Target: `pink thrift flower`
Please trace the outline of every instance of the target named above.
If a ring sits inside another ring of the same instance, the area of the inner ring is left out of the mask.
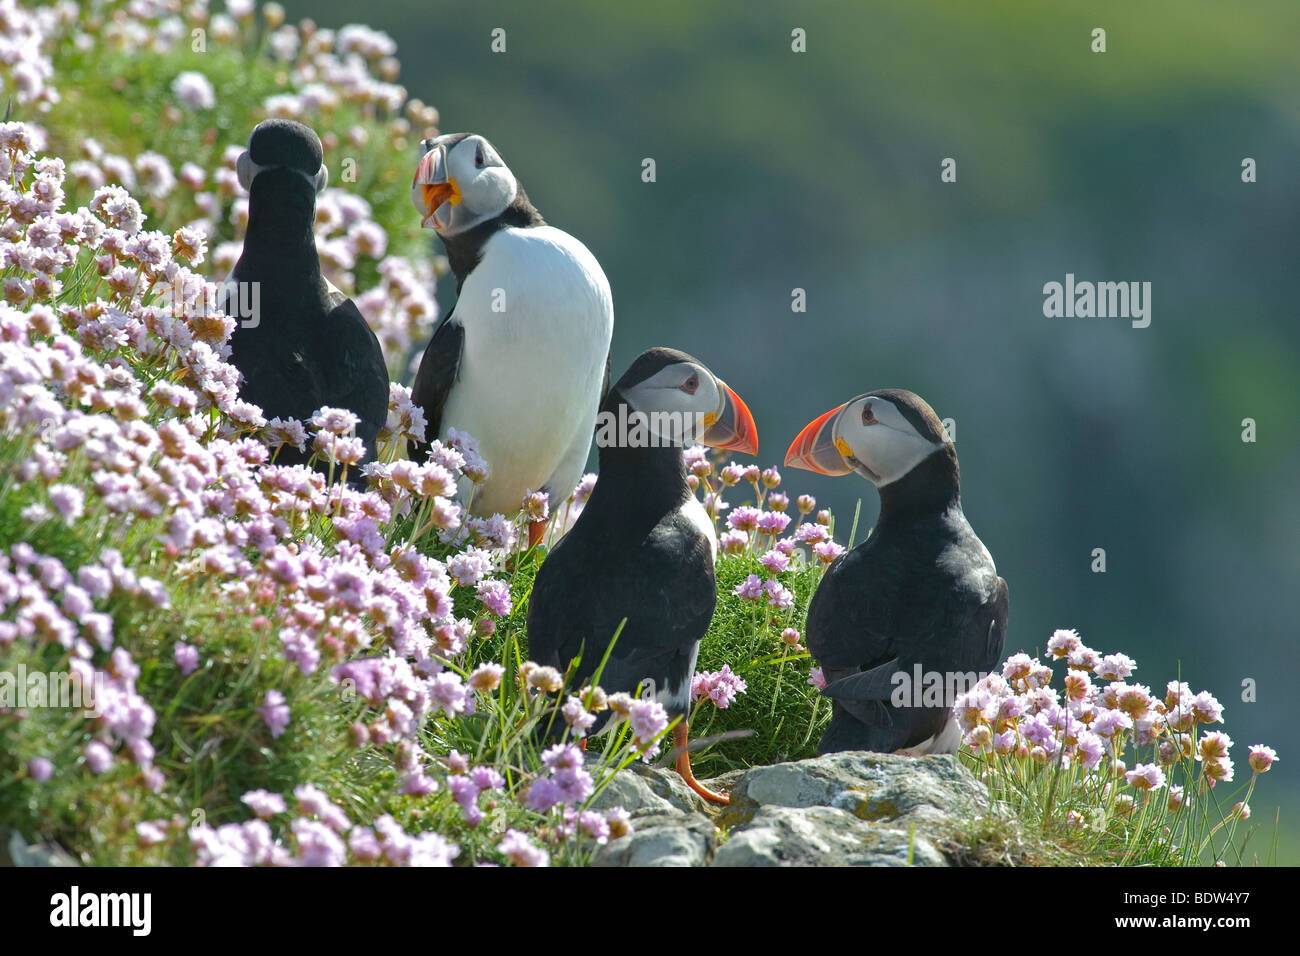
[[[142,821],[136,825],[137,837],[140,845],[146,848],[163,843],[166,839],[166,830],[157,823],[149,821]]]
[[[756,574],[749,574],[745,581],[735,587],[733,591],[734,594],[744,600],[755,600],[762,596],[764,592],[763,586],[764,582]]]
[[[544,849],[533,844],[526,835],[519,831],[510,828],[496,848],[508,858],[513,865],[524,867],[542,867],[549,866],[549,853]]]
[[[459,676],[449,671],[445,671],[430,678],[428,682],[430,705],[431,709],[442,710],[447,717],[453,717],[460,713],[473,713],[473,701]]]
[[[562,714],[568,726],[573,730],[576,735],[581,736],[594,724],[596,718],[594,714],[588,712],[584,704],[578,697],[570,695],[562,708]]]
[[[262,789],[249,791],[242,795],[241,799],[253,812],[259,818],[266,819],[286,811],[286,802],[281,795]]]
[[[508,582],[496,579],[480,581],[476,589],[477,595],[489,612],[498,617],[505,617],[509,615],[513,606]]]
[[[790,516],[778,511],[768,511],[761,514],[757,522],[759,531],[765,534],[780,535],[790,523]]]
[[[549,517],[549,495],[545,492],[530,492],[524,497],[522,510],[525,516],[532,521],[546,521]]]
[[[1117,653],[1104,656],[1095,670],[1095,675],[1099,678],[1109,680],[1125,680],[1136,668],[1136,663],[1133,659],[1122,653]]]
[[[100,774],[106,771],[111,767],[113,760],[111,751],[102,743],[98,741],[93,741],[84,748],[84,755],[87,766],[93,774]]]
[[[579,483],[572,494],[574,505],[581,505],[585,503],[594,489],[596,482],[596,475],[592,473],[586,473],[582,477]]]
[[[718,548],[721,553],[731,555],[743,554],[748,544],[748,536],[743,531],[729,530],[721,535],[718,540]]]
[[[758,509],[751,506],[740,506],[731,511],[727,519],[729,527],[735,530],[749,532],[755,531],[759,526],[759,521],[762,514]]]
[[[692,699],[697,701],[707,696],[714,705],[721,709],[727,709],[734,701],[738,694],[746,692],[747,686],[744,680],[733,673],[728,665],[724,665],[718,672],[698,672],[692,679],[691,693]]]
[[[1147,790],[1156,789],[1164,785],[1165,775],[1159,767],[1153,764],[1139,764],[1132,770],[1127,772],[1126,779],[1129,784],[1140,790]]]
[[[1254,745],[1249,748],[1248,763],[1257,774],[1267,772],[1278,759],[1276,752],[1270,747],[1263,745]]]
[[[1195,696],[1191,704],[1191,709],[1198,722],[1206,724],[1222,722],[1223,709],[1215,697],[1207,691],[1203,691]]]
[[[179,642],[175,645],[173,653],[174,660],[183,676],[187,676],[197,669],[200,661],[198,649],[183,642]]]
[[[284,694],[277,690],[268,690],[265,695],[263,705],[258,711],[270,731],[272,738],[278,738],[284,731],[290,720],[290,709],[285,702]]]
[[[481,692],[490,692],[499,687],[504,671],[503,665],[494,663],[480,664],[469,676],[468,683],[471,689]]]
[[[171,88],[172,94],[183,108],[190,111],[211,109],[216,105],[215,92],[211,83],[203,73],[187,71],[179,74],[173,81]]]
[[[794,599],[792,592],[775,580],[770,580],[763,583],[763,590],[767,594],[768,604],[777,609],[787,609],[793,605]]]
[[[719,476],[723,486],[732,487],[742,480],[744,473],[744,466],[732,462],[724,466],[721,471]]]
[[[70,524],[84,514],[85,495],[80,489],[70,485],[62,484],[57,484],[50,487],[49,491],[50,503],[59,514]]]
[[[636,700],[629,707],[629,722],[634,737],[639,745],[647,745],[663,732],[668,726],[669,720],[666,710],[658,702],[651,700]]]
[[[591,839],[599,845],[604,845],[609,839],[611,830],[609,822],[605,816],[595,811],[584,811],[579,815],[578,824],[580,829],[584,835]]]
[[[794,533],[795,542],[815,545],[829,540],[830,536],[826,527],[821,524],[801,524]]]
[[[1082,646],[1081,639],[1077,631],[1070,629],[1058,629],[1052,635],[1047,644],[1047,650],[1050,656],[1056,659],[1066,658],[1071,653]]]
[[[844,553],[845,548],[833,541],[827,541],[819,543],[814,546],[814,553],[820,562],[828,565],[840,557]]]

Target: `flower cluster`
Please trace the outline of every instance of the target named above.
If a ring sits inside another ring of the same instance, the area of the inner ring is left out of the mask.
[[[392,239],[364,198],[366,181],[378,182],[392,155],[407,155],[414,141],[435,131],[439,115],[395,82],[400,69],[391,36],[354,24],[333,32],[309,22],[286,24],[284,10],[275,3],[265,4],[259,29],[252,2],[227,3],[224,12],[211,11],[208,0],[97,4],[88,12],[69,0],[33,10],[6,0],[0,6],[0,84],[15,92],[17,104],[45,111],[60,101],[49,50],[101,50],[111,57],[159,56],[187,62],[158,93],[166,103],[151,119],[153,147],[131,158],[95,134],[77,136],[66,170],[68,192],[85,198],[104,187],[117,187],[113,206],[129,191],[143,202],[114,218],[113,226],[133,235],[143,217],[167,218],[190,266],[224,276],[237,260],[248,218],[248,199],[234,168],[242,143],[220,143],[211,114],[223,92],[205,72],[207,46],[273,58],[282,74],[278,91],[267,96],[249,126],[262,116],[291,117],[319,125],[334,186],[317,197],[316,244],[325,276],[351,296],[379,336],[394,378],[407,378],[414,347],[425,340],[438,312],[431,292],[435,266],[424,256],[394,255]],[[196,151],[191,137],[168,135],[188,123],[206,124],[202,150]],[[398,245],[409,251],[422,246],[414,219]],[[45,148],[45,132],[29,125],[29,151]],[[168,276],[160,284],[176,287]]]
[[[827,566],[844,552],[844,548],[832,540],[830,528],[831,518],[828,511],[818,512],[812,521],[804,522],[815,510],[816,500],[805,494],[795,501],[798,517],[791,528],[790,497],[779,490],[782,478],[777,468],[761,469],[755,465],[725,464],[716,478],[723,489],[747,484],[754,489],[755,505],[740,505],[733,508],[724,500],[722,489],[714,490],[709,480],[715,470],[703,447],[697,445],[685,452],[689,481],[693,488],[705,488],[704,505],[709,514],[718,521],[725,514],[725,529],[718,538],[719,552],[728,555],[756,554],[767,575],[750,574],[733,592],[746,601],[763,601],[774,610],[785,611],[793,605],[793,595],[779,577],[782,573],[813,561]]]
[[[447,792],[470,826],[481,821],[480,797],[495,790],[527,809],[576,813],[572,825],[598,843],[619,824],[583,816],[593,786],[589,774],[552,755],[536,780],[524,773],[510,788],[491,763],[452,772],[427,747],[426,725],[470,717],[501,682],[500,665],[466,666],[474,642],[489,636],[514,605],[504,572],[519,536],[515,523],[501,516],[469,517],[457,502],[458,486],[482,481],[489,471],[470,435],[433,442],[423,464],[395,457],[407,440],[425,440],[425,421],[406,388],[394,384],[379,459],[365,468],[365,489],[330,482],[310,464],[329,464],[337,477],[360,459],[353,412],[322,407],[306,422],[271,420],[238,396],[238,372],[227,361],[233,322],[214,308],[216,287],[190,268],[206,259],[206,229],[190,224],[170,234],[148,230],[144,207],[123,185],[98,185],[86,206],[64,210],[68,171],[61,160],[36,155],[40,133],[24,123],[0,124],[0,276],[0,455],[7,461],[6,494],[28,534],[62,528],[92,543],[92,558],[71,562],[19,543],[0,555],[0,655],[16,646],[67,657],[74,681],[101,689],[99,714],[87,720],[74,750],[21,753],[25,778],[42,787],[82,772],[166,800],[172,780],[154,761],[155,702],[138,686],[144,655],[163,658],[176,678],[234,684],[229,651],[172,605],[218,607],[216,633],[235,626],[264,643],[265,659],[254,668],[251,736],[266,746],[291,746],[314,687],[333,685],[346,708],[360,708],[346,736],[351,746],[389,755],[396,773],[396,792],[413,798]],[[259,819],[192,831],[189,841],[176,841],[171,822],[141,821],[141,847],[188,846],[199,863],[295,864],[451,862],[456,848],[436,834],[404,835],[388,817],[354,827],[316,793],[300,798],[301,814],[290,821],[263,820],[276,801],[253,794],[245,802]],[[407,301],[374,304],[402,312],[406,336],[416,336],[434,314],[422,278],[380,263]],[[659,705],[634,702],[628,710],[636,746],[649,753],[667,721]],[[150,625],[122,647],[117,622],[134,607]],[[366,209],[345,203],[335,210],[344,231],[365,225]],[[309,466],[275,463],[285,445],[311,450]],[[579,730],[595,719],[585,705],[564,715]],[[177,85],[202,109],[202,85],[191,79]],[[360,237],[382,256],[383,237],[361,230]],[[531,687],[558,691],[546,673],[541,669]],[[160,161],[149,181],[171,191]]]
[[[198,866],[341,866],[347,864],[387,865],[403,867],[426,866],[451,867],[460,849],[435,832],[408,834],[390,815],[382,815],[370,827],[352,823],[346,813],[315,786],[303,785],[295,789],[295,813],[289,815],[284,797],[264,791],[249,791],[241,800],[256,812],[256,818],[247,822],[225,824],[215,828],[201,823],[187,832]],[[153,846],[171,839],[176,828],[172,821],[146,821],[137,826],[137,837],[144,846]],[[277,841],[268,820],[284,816],[292,816],[284,828],[292,837],[286,842]]]
[[[54,72],[53,65],[47,50],[56,31],[76,21],[80,13],[79,6],[71,0],[62,0],[52,5],[33,8],[22,6],[14,0],[0,0],[0,89],[11,92],[18,104],[35,107],[42,112],[47,111],[61,100],[58,92],[51,82]]]
[[[1136,797],[1155,799],[1172,813],[1195,804],[1187,786],[1206,792],[1235,778],[1229,735],[1210,726],[1223,722],[1223,708],[1209,691],[1193,692],[1185,682],[1169,681],[1161,694],[1146,685],[1130,681],[1138,664],[1124,653],[1103,654],[1087,646],[1074,630],[1057,630],[1047,642],[1048,660],[1065,664],[1064,678],[1055,686],[1056,673],[1050,664],[1022,652],[1009,656],[998,673],[989,674],[956,700],[954,710],[967,746],[993,769],[1027,766],[1059,767],[1082,774],[1077,785],[1085,790],[1096,785],[1106,805],[1122,816],[1136,809]],[[1273,749],[1259,745],[1250,750],[1250,765],[1256,774],[1266,771],[1277,757]],[[1174,783],[1176,771],[1183,783]],[[1082,825],[1081,815],[1072,824]]]
[[[0,652],[19,642],[32,647],[55,646],[68,654],[68,679],[88,711],[92,711],[80,757],[91,774],[107,773],[122,758],[138,769],[143,787],[157,793],[164,785],[163,775],[153,764],[155,752],[149,741],[157,718],[153,707],[138,693],[135,682],[141,670],[128,648],[117,645],[113,618],[104,609],[115,599],[139,602],[146,610],[168,607],[168,595],[158,580],[136,574],[113,548],[102,551],[98,559],[71,570],[57,557],[41,554],[25,543],[17,543],[6,554],[0,551],[0,614],[12,620],[0,620]],[[47,755],[40,755],[31,775],[48,780],[55,768]],[[19,721],[25,718],[21,708],[11,715]]]
[[[739,694],[745,693],[747,688],[746,682],[732,671],[728,665],[724,665],[721,669],[715,672],[698,672],[693,676],[691,684],[691,699],[696,702],[707,699],[720,709],[727,709]]]

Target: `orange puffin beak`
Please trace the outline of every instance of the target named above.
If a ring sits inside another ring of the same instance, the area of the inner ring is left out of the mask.
[[[847,402],[823,414],[805,426],[793,441],[785,457],[785,465],[826,475],[837,476],[849,473],[852,469],[846,463],[834,435],[835,420]]]
[[[758,447],[757,429],[751,413],[741,398],[729,387],[719,381],[724,400],[721,412],[699,439],[705,445],[750,455],[756,454]]]
[[[421,223],[422,227],[438,229],[448,224],[439,220],[437,213],[449,201],[453,206],[460,204],[462,196],[454,179],[448,175],[446,167],[446,149],[440,145],[431,149],[421,157],[412,182],[413,191],[419,189],[425,213]]]

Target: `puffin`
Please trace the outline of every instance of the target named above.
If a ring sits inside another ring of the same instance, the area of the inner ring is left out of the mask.
[[[527,613],[528,650],[533,661],[566,671],[575,657],[580,658],[572,676],[575,688],[589,682],[609,652],[596,682],[607,692],[650,690],[671,717],[683,718],[673,727],[677,770],[689,786],[706,799],[726,804],[728,797],[705,788],[692,774],[687,744],[691,685],[699,644],[711,621],[716,601],[715,566],[717,543],[713,522],[688,485],[682,448],[697,443],[752,456],[757,450],[757,431],[751,414],[741,398],[696,358],[670,348],[653,348],[640,354],[603,400],[596,434],[599,462],[598,479],[572,529],[549,551],[536,576]],[[607,714],[591,729],[597,733]]]
[[[614,318],[611,288],[599,263],[583,243],[560,229],[547,225],[493,145],[480,134],[457,133],[424,140],[412,185],[412,201],[422,217],[422,226],[434,230],[443,243],[457,287],[456,305],[435,331],[421,359],[412,388],[412,401],[425,412],[427,438],[444,437],[450,427],[473,437],[490,470],[487,480],[472,490],[464,481],[459,494],[473,514],[517,514],[527,493],[545,491],[553,502],[567,498],[579,482],[590,450],[596,413],[608,389],[610,349]],[[529,546],[541,541],[546,522],[529,523]],[[419,462],[426,457],[429,446],[416,443],[410,456]]]
[[[310,126],[279,118],[263,121],[252,131],[247,148],[237,159],[237,176],[249,195],[249,219],[241,255],[218,295],[224,313],[238,321],[230,341],[232,363],[240,371],[240,398],[260,406],[267,417],[294,418],[306,423],[323,406],[351,410],[360,420],[355,433],[365,444],[365,458],[348,472],[349,483],[363,486],[362,466],[376,457],[376,438],[386,419],[390,394],[387,368],[379,340],[353,302],[322,276],[314,238],[315,202],[328,180],[320,139]],[[278,464],[306,464],[311,454],[285,445],[276,458]]]
[[[1008,590],[991,556],[963,514],[956,449],[934,411],[918,394],[890,387],[862,394],[816,418],[799,433],[788,450],[785,465],[828,475],[858,474],[878,488],[880,516],[868,538],[830,564],[810,603],[805,629],[806,645],[828,681],[822,693],[833,701],[831,721],[818,746],[821,753],[860,750],[917,755],[955,752],[962,737],[951,706],[959,683],[990,672],[1001,662],[1008,617]],[[943,679],[943,691],[925,685],[935,673]]]

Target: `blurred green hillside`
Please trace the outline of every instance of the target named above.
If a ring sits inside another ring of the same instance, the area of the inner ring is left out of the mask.
[[[1299,500],[1300,335],[1294,286],[1300,210],[1300,3],[1030,3],[981,2],[757,4],[572,0],[528,4],[295,0],[288,11],[333,27],[360,20],[397,38],[405,85],[441,110],[443,130],[479,130],[495,142],[548,220],[582,238],[602,261],[615,291],[615,370],[648,345],[670,344],[701,356],[747,399],[760,426],[763,463],[779,462],[796,430],[816,414],[876,385],[908,386],[956,422],[967,512],[1011,586],[1013,612],[1007,650],[1040,647],[1054,626],[1077,627],[1093,647],[1129,652],[1144,663],[1135,679],[1158,686],[1178,676],[1221,697],[1237,744],[1271,743],[1283,758],[1254,802],[1266,845],[1277,800],[1283,802],[1284,860],[1300,860],[1296,690],[1300,677],[1292,594],[1300,577]],[[1082,279],[1152,282],[1152,326],[1137,330],[1121,319],[1045,319],[1042,286],[1069,273]],[[869,526],[877,497],[863,482],[790,475],[787,481],[849,516],[859,496]],[[942,158],[957,159],[957,183],[939,182]],[[1258,161],[1258,183],[1241,182],[1242,157]],[[1092,28],[1106,28],[1108,52],[1090,52]],[[807,289],[808,313],[791,313],[793,288]],[[1090,572],[1093,548],[1106,549],[1107,573]],[[642,158],[656,159],[657,183],[641,182]],[[807,31],[807,53],[791,52],[792,28]],[[506,29],[507,52],[491,53],[491,30]],[[1256,419],[1258,442],[1241,442],[1241,421]],[[1256,681],[1257,703],[1241,701],[1244,680]]]

